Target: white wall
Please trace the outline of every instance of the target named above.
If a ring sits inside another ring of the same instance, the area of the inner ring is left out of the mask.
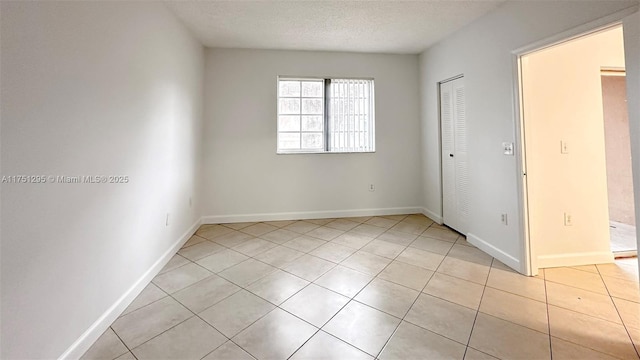
[[[633,5],[638,2],[601,1],[576,3],[568,2],[507,2],[492,12],[422,53],[420,57],[420,76],[421,102],[424,202],[429,211],[440,213],[441,201],[437,91],[437,82],[464,73],[466,88],[469,145],[470,199],[469,240],[513,267],[522,270],[522,241],[518,221],[518,199],[516,167],[517,156],[502,155],[501,143],[515,141],[513,75],[513,54],[514,50]],[[500,213],[507,213],[511,220],[508,226],[501,225]]]
[[[361,214],[363,209],[377,209],[382,212],[405,211],[421,206],[419,129],[418,108],[418,57],[414,55],[384,55],[290,51],[240,50],[209,49],[206,56],[205,95],[204,169],[205,195],[203,201],[203,214],[209,222],[284,218],[332,216]],[[341,77],[373,77],[375,81],[376,103],[376,152],[356,154],[312,154],[276,155],[276,80],[278,75]],[[368,192],[368,184],[375,184],[375,192]]]
[[[129,184],[1,184],[2,358],[55,358],[61,355],[103,315],[108,316],[70,356],[78,356],[118,314],[118,300],[131,289],[128,300],[145,285],[143,275],[172,248],[199,218],[199,175],[204,57],[203,48],[162,4],[147,2],[3,2],[1,6],[1,88],[2,130],[1,139],[2,175],[128,175]],[[165,228],[165,214],[171,212],[170,225]],[[117,307],[112,313],[104,314],[112,305]],[[189,207],[189,197],[193,197],[194,205]]]
[[[602,88],[601,83],[601,68],[625,68],[622,26],[594,34],[532,53],[522,57],[522,91],[528,191],[529,231],[539,268],[582,265],[613,261],[609,237],[609,211],[607,185],[607,165],[605,153],[605,131]],[[571,214],[572,226],[564,226],[564,213]],[[566,142],[568,153],[561,153],[561,142]]]
[[[627,83],[627,99],[640,99],[640,67],[632,64],[640,64],[640,11],[623,19],[623,29],[625,36],[625,55]],[[640,214],[640,101],[632,102],[628,101],[629,121],[630,129],[634,193],[634,198],[636,213],[636,225],[638,248],[640,248]],[[638,266],[640,267],[640,261]]]

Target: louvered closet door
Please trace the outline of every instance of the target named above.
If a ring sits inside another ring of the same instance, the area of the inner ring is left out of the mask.
[[[464,78],[459,78],[440,85],[440,103],[441,125],[442,159],[443,205],[443,222],[447,225],[464,234],[466,233],[466,225],[468,214],[468,189],[469,185],[468,176],[467,149],[467,135],[465,111],[465,99]]]

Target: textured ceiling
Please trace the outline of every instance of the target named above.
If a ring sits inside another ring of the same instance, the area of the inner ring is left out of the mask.
[[[457,1],[451,0],[429,1],[165,1],[169,9],[176,14],[203,44],[210,47],[338,51],[416,54],[499,5],[504,0]]]

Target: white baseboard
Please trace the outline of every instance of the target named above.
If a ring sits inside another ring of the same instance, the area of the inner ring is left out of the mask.
[[[198,220],[130,287],[124,294],[77,339],[58,359],[79,359],[104,332],[133,301],[169,261],[183,245],[196,231],[201,224],[201,220]]]
[[[563,267],[568,266],[577,266],[595,264],[611,263],[615,260],[612,251],[604,251],[602,252],[595,252],[573,253],[567,254],[547,255],[537,256],[537,266],[540,268]]]
[[[242,214],[234,215],[221,215],[205,216],[201,219],[203,224],[218,224],[225,223],[248,222],[274,221],[287,220],[319,219],[326,218],[352,217],[369,216],[399,215],[406,214],[423,213],[424,208],[416,207],[403,207],[399,208],[387,208],[365,209],[340,210],[295,212],[277,213]]]
[[[431,219],[435,222],[441,225],[443,224],[443,221],[442,216],[426,208],[422,208],[422,214],[423,214]]]
[[[467,236],[467,241],[503,263],[516,271],[521,272],[521,264],[519,260],[497,248],[473,234],[469,233]]]

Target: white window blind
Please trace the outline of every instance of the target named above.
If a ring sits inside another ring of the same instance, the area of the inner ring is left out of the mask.
[[[375,137],[374,118],[374,106],[373,102],[374,94],[373,80],[329,79],[329,110],[328,135],[329,139],[328,152],[370,152],[375,151],[374,142]]]
[[[374,81],[370,79],[334,79],[292,78],[278,77],[278,116],[277,153],[375,152],[375,128]]]

